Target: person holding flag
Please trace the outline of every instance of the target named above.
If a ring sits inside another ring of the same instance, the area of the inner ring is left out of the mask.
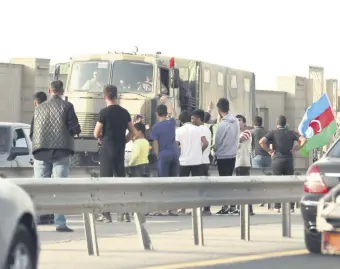
[[[272,167],[274,175],[294,175],[294,168],[293,153],[299,150],[303,147],[306,142],[306,138],[298,135],[295,131],[288,129],[287,125],[287,121],[286,116],[280,115],[277,120],[277,129],[271,131],[264,136],[259,142],[262,148],[268,152],[272,158]],[[281,203],[275,203],[275,209],[280,213]],[[294,203],[291,203],[291,210],[294,211]],[[272,150],[267,146],[272,143]],[[294,146],[294,143],[299,141],[299,144]]]
[[[317,101],[310,105],[306,111],[298,128],[299,135],[306,137],[307,141],[305,145],[300,152],[302,156],[307,157],[310,151],[324,146],[328,144],[332,139],[337,130],[337,125],[333,111],[328,97],[325,92]]]

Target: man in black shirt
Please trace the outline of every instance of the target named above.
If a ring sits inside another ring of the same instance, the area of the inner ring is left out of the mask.
[[[252,166],[254,168],[259,168],[270,167],[271,165],[271,156],[260,146],[259,142],[268,132],[262,125],[262,118],[258,116],[255,116],[253,120],[253,129],[251,130],[252,138],[252,153],[253,151]]]
[[[51,98],[47,101],[40,104],[35,108],[34,115],[34,119],[31,126],[32,148],[34,159],[34,176],[37,178],[43,178],[50,177],[59,178],[68,177],[70,164],[70,157],[74,152],[74,136],[79,135],[81,131],[79,123],[72,104],[62,99],[64,91],[62,81],[58,80],[52,82],[49,91]],[[72,232],[73,230],[67,227],[65,215],[55,214],[54,219],[56,226],[56,231],[63,232]]]
[[[100,152],[100,177],[113,177],[114,175],[118,177],[125,177],[125,166],[124,162],[125,148],[125,144],[131,140],[134,134],[134,127],[129,112],[125,109],[117,104],[117,96],[118,94],[116,86],[108,85],[104,89],[104,96],[107,107],[101,110],[99,113],[98,121],[94,131],[94,135],[101,145]],[[98,219],[99,221],[112,222],[110,212],[104,212]],[[130,130],[126,136],[126,130]]]
[[[272,167],[274,175],[293,175],[294,173],[293,152],[297,151],[304,146],[306,142],[306,138],[298,135],[297,133],[287,128],[287,121],[285,116],[279,115],[277,122],[277,129],[271,131],[260,140],[259,142],[262,148],[268,152],[272,157]],[[281,203],[276,203],[275,208],[279,212],[281,207]],[[298,141],[301,143],[294,146],[293,144]],[[268,144],[272,144],[272,149],[269,149]],[[294,203],[292,203],[291,209],[294,210]]]

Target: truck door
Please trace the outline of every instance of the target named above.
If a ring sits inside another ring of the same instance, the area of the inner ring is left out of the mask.
[[[27,148],[29,152],[31,153],[30,146],[31,142],[29,137],[29,129],[20,128],[16,128],[13,132],[13,136],[12,147],[20,147]],[[31,167],[31,165],[33,164],[29,163],[33,161],[33,157],[31,154],[29,155],[21,156],[17,156],[12,162],[11,166],[18,167]],[[26,136],[25,131],[28,135]]]

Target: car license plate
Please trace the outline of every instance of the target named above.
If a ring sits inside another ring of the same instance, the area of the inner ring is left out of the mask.
[[[322,235],[322,253],[327,254],[339,255],[340,253],[340,233],[338,232],[323,232]]]

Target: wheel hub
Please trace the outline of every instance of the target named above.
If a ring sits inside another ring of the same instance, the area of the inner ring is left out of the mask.
[[[30,253],[26,245],[22,243],[18,243],[11,254],[10,265],[10,269],[32,269],[32,263],[30,257]]]

